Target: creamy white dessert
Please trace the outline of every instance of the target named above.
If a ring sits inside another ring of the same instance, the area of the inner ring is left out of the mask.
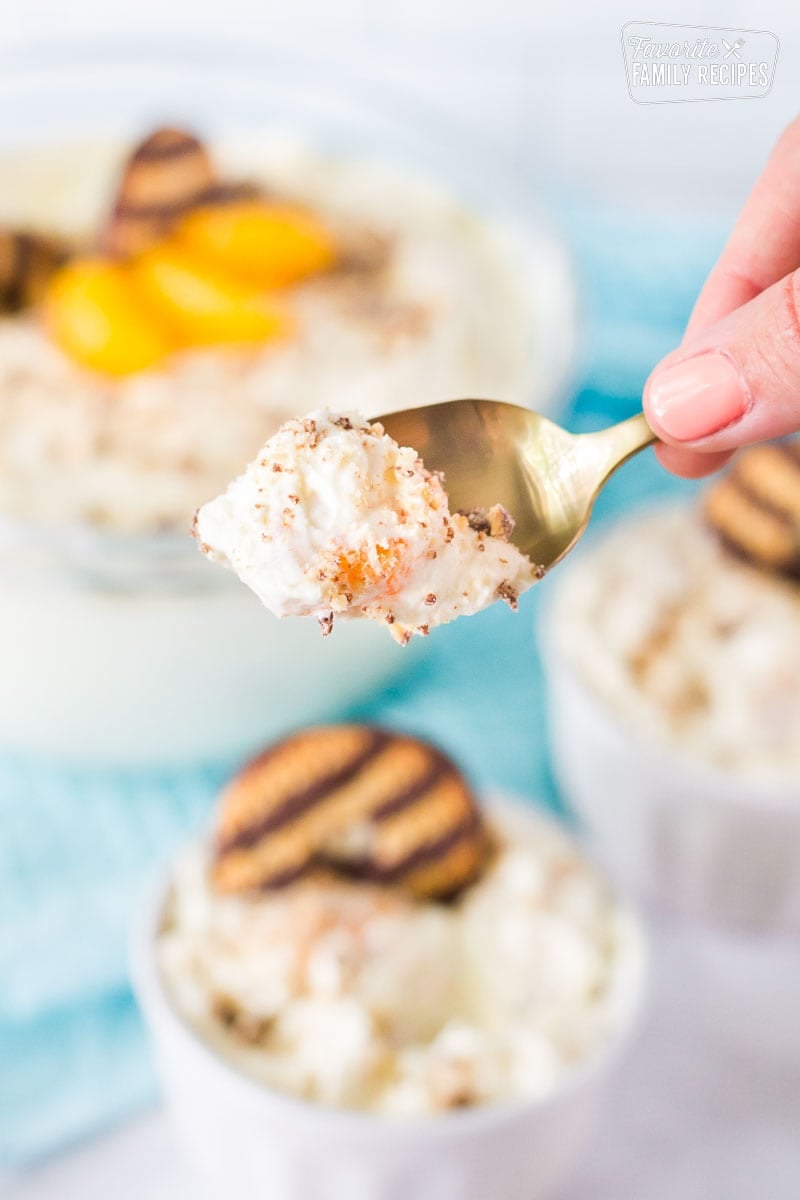
[[[198,510],[193,531],[201,548],[210,558],[234,570],[276,616],[314,616],[329,633],[336,618],[368,618],[387,624],[395,639],[405,644],[413,634],[427,634],[432,627],[477,612],[501,598],[516,608],[518,596],[542,574],[508,539],[514,520],[499,507],[486,514],[451,514],[442,478],[427,470],[414,449],[400,446],[376,423],[368,423],[354,413],[318,412],[287,422],[224,493]]]
[[[561,651],[590,687],[634,731],[700,762],[753,777],[800,778],[800,589],[796,583],[739,560],[726,550],[696,511],[688,508],[662,511],[625,524],[575,563],[558,593],[556,629]]]
[[[263,138],[240,148],[215,147],[215,157],[227,171],[263,182],[268,192],[308,207],[332,230],[343,251],[336,268],[291,289],[292,336],[260,346],[182,351],[155,367],[116,379],[82,368],[54,345],[34,311],[0,319],[0,513],[55,524],[85,522],[123,531],[185,530],[196,507],[217,493],[285,418],[328,404],[374,414],[460,394],[499,395],[522,403],[529,399],[533,303],[523,248],[510,235],[462,208],[449,194],[411,175],[355,161],[334,160],[290,143]],[[119,149],[61,146],[56,150],[0,161],[0,218],[75,235],[92,245],[120,163]]]
[[[267,1086],[322,1103],[400,1116],[420,1115],[473,1105],[544,1096],[614,1038],[627,1021],[639,990],[642,954],[637,927],[598,876],[560,832],[527,814],[503,810],[494,822],[499,847],[483,878],[450,904],[415,901],[399,890],[346,881],[309,879],[287,889],[255,895],[221,895],[211,888],[208,848],[196,844],[178,859],[157,950],[162,976],[177,1011],[226,1059]]]

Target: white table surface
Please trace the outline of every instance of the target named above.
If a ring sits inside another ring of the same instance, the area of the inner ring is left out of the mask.
[[[592,1147],[562,1200],[796,1200],[800,1193],[800,944],[752,943],[659,929],[652,984],[639,1040],[618,1074],[610,1106]],[[199,1195],[172,1144],[166,1116],[158,1110],[70,1154],[8,1182],[4,1193],[16,1200],[158,1200],[187,1200]]]

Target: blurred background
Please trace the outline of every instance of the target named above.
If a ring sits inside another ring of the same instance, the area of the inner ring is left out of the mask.
[[[464,123],[529,169],[535,179],[575,187],[590,196],[642,212],[641,203],[658,212],[729,214],[738,206],[769,144],[797,109],[792,68],[797,32],[795,7],[780,0],[754,5],[743,0],[724,5],[700,0],[642,14],[619,0],[604,5],[536,6],[509,0],[492,7],[477,0],[370,4],[351,0],[330,5],[308,0],[285,6],[235,0],[221,11],[216,5],[144,2],[111,6],[43,0],[35,6],[10,1],[3,6],[7,15],[3,44],[13,50],[41,41],[69,51],[93,40],[121,42],[130,48],[176,46],[187,51],[284,51],[335,63],[344,70],[386,82]],[[634,105],[620,84],[622,24],[634,20],[769,29],[781,40],[781,60],[767,103],[737,104],[732,111],[719,104],[644,108]]]
[[[59,129],[61,75],[120,60],[136,88],[137,135],[153,117],[170,119],[150,102],[151,88],[163,89],[174,62],[182,79],[215,79],[203,95],[175,95],[176,116],[215,124],[214,97],[225,93],[225,78],[240,78],[233,111],[219,116],[219,127],[261,117],[246,110],[262,79],[274,114],[282,78],[292,76],[310,111],[359,126],[359,104],[378,93],[388,121],[424,135],[414,152],[434,175],[441,147],[441,176],[459,192],[463,180],[490,175],[492,202],[534,222],[552,288],[556,361],[540,402],[573,429],[590,429],[635,412],[649,370],[678,340],[694,299],[779,131],[797,114],[800,65],[800,10],[790,2],[666,3],[654,12],[633,11],[623,2],[534,5],[526,0],[406,0],[403,4],[366,0],[323,0],[130,3],[0,0],[2,61],[29,83],[6,92],[2,136],[11,143],[16,129]],[[0,1187],[21,1200],[101,1196],[183,1196],[182,1176],[159,1118],[150,1053],[127,985],[125,937],[130,914],[149,876],[187,833],[205,827],[215,793],[239,756],[234,751],[182,754],[169,764],[60,761],[54,736],[45,755],[17,746],[0,753]],[[728,1055],[744,1010],[718,1029],[723,1051],[700,1079],[689,1053],[671,1054],[683,1029],[705,1040],[719,991],[702,1017],[686,995],[714,971],[734,1009],[742,972],[761,973],[764,996],[779,991],[796,1009],[800,988],[793,951],[770,947],[762,963],[741,940],[683,945],[683,934],[670,932],[653,1021],[650,1058],[633,1064],[598,1149],[570,1196],[595,1200],[633,1194],[645,1200],[797,1195],[800,1160],[787,1152],[788,1130],[800,1119],[798,1079]],[[533,632],[540,599],[528,597],[518,618],[495,611],[441,632],[418,660],[333,707],[335,715],[387,720],[442,741],[481,785],[500,785],[560,810],[547,753],[545,707]],[[771,30],[781,42],[774,88],[759,100],[639,106],[627,94],[620,41],[621,26],[631,19]],[[630,466],[603,497],[598,525],[647,497],[691,494],[693,486],[666,478],[648,456]],[[642,1094],[656,1064],[666,1075],[664,1103]],[[783,1009],[767,1051],[773,1068],[782,1056]],[[737,1154],[731,1120],[753,1133]],[[730,1120],[720,1120],[719,1093],[729,1095]],[[476,662],[473,637],[491,649]]]

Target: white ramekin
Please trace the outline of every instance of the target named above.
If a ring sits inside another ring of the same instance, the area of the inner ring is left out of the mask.
[[[543,1099],[405,1120],[325,1108],[272,1090],[242,1074],[200,1039],[171,1006],[158,970],[155,950],[168,884],[163,883],[152,894],[133,933],[132,972],[137,997],[153,1039],[166,1102],[187,1161],[212,1197],[235,1197],[239,1200],[332,1200],[440,1200],[543,1200],[554,1195],[579,1161],[601,1111],[613,1070],[637,1023],[643,989],[642,952],[625,1021],[611,1042],[570,1075],[564,1084]],[[643,936],[636,920],[637,941]],[[546,820],[531,812],[531,820]]]
[[[548,694],[548,722],[553,771],[564,798],[582,822],[591,849],[616,882],[658,912],[745,932],[800,933],[800,784],[768,785],[741,778],[672,752],[668,746],[649,741],[634,729],[590,686],[564,649],[570,634],[560,617],[559,590],[571,586],[568,567],[545,612],[539,640],[545,668]]]

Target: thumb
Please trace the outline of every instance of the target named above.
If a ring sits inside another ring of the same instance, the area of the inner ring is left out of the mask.
[[[717,454],[800,430],[800,271],[795,271],[709,328],[686,341],[657,366],[645,385],[643,404],[650,425],[663,442],[698,452]]]

